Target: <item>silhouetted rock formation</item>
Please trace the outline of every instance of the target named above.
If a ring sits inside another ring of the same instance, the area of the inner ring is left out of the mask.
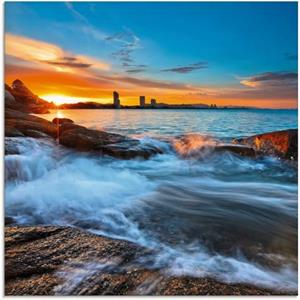
[[[55,118],[52,120],[52,124],[53,123],[57,125],[60,125],[66,123],[74,123],[73,120],[66,118]]]
[[[26,87],[22,81],[17,79],[13,82],[11,87],[5,83],[5,104],[7,108],[18,110],[25,112],[41,114],[48,113],[50,108],[54,108],[55,105],[44,100],[35,95]]]
[[[11,137],[18,136],[42,137],[51,137],[55,138],[57,135],[57,126],[54,124],[42,118],[31,115],[18,111],[6,108],[5,111],[5,136]]]
[[[277,156],[282,158],[294,160],[298,160],[298,129],[288,129],[290,130],[285,130],[266,133],[252,136],[244,138],[238,139],[233,140],[233,143],[245,145],[253,148],[257,153]]]
[[[49,226],[19,227],[7,226],[5,230],[5,295],[127,295],[251,295],[290,294],[283,291],[279,292],[244,284],[230,284],[222,283],[210,278],[196,278],[185,276],[180,277],[170,276],[158,269],[147,270],[138,260],[139,257],[147,257],[152,254],[151,250],[146,249],[127,241],[112,239],[94,235],[75,228]]]

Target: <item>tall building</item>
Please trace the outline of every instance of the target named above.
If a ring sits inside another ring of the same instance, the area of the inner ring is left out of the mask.
[[[140,96],[140,107],[145,107],[145,96]]]
[[[151,106],[156,106],[156,99],[151,99]]]
[[[113,93],[113,103],[115,108],[120,108],[120,102],[119,95],[115,90]]]

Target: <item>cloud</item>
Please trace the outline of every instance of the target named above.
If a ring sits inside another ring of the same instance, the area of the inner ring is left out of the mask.
[[[267,73],[262,73],[245,79],[240,82],[242,85],[253,88],[277,86],[297,85],[298,79],[298,73],[294,72],[265,72]]]
[[[227,87],[229,88],[219,89],[219,92],[215,96],[216,98],[223,99],[241,99],[269,101],[275,100],[279,100],[282,107],[286,100],[296,103],[298,96],[298,74],[295,72],[286,72],[280,71],[278,72],[267,72],[254,75],[244,79],[240,81],[241,86],[233,88]]]
[[[72,72],[72,68],[90,68],[100,70],[109,70],[110,68],[109,64],[94,58],[86,56],[78,55],[73,55],[65,51],[61,48],[55,45],[41,41],[28,38],[7,33],[5,36],[5,52],[7,56],[13,57],[18,59],[24,61],[30,62],[38,66],[42,67],[46,65],[51,65],[58,71],[68,72]]]
[[[140,43],[140,39],[131,31],[127,29],[126,31],[114,34],[115,35],[107,36],[105,40],[111,42],[115,42],[119,44],[119,49],[116,51],[112,53],[113,57],[114,57],[122,62],[124,67],[124,64],[134,63],[134,59],[132,56],[133,52],[141,47]]]
[[[76,18],[85,23],[89,25],[90,25],[89,21],[81,14],[76,10],[71,2],[65,2],[65,4],[69,11],[71,11],[71,12]]]
[[[195,63],[185,66],[178,67],[166,69],[160,70],[163,72],[171,72],[183,74],[189,73],[197,70],[207,68],[207,62],[198,62],[196,63]]]
[[[62,66],[74,68],[88,68],[92,66],[92,64],[90,63],[85,63],[81,62],[75,57],[67,57],[63,58],[59,61],[47,61],[45,62],[51,65]]]
[[[125,71],[128,73],[140,73],[145,71],[145,69],[141,68],[139,69],[131,69]]]
[[[119,83],[120,84],[128,84],[140,87],[144,87],[151,88],[160,89],[181,90],[197,90],[197,88],[187,84],[172,82],[162,81],[158,81],[150,79],[144,79],[132,77],[122,76],[114,76],[100,75],[98,78],[102,80],[104,79],[114,81]]]

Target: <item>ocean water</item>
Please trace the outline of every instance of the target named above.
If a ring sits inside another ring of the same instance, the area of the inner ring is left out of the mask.
[[[217,141],[228,141],[233,138],[282,129],[297,128],[297,110],[180,110],[70,110],[56,112],[42,117],[52,120],[55,116],[72,118],[75,122],[85,126],[128,135],[138,138],[143,142],[152,143],[163,150],[163,154],[154,156],[148,160],[122,160],[75,152],[46,139],[18,138],[6,138],[6,142],[18,148],[21,154],[5,156],[6,181],[5,194],[5,214],[14,217],[21,224],[48,224],[76,226],[97,234],[132,241],[153,250],[152,257],[140,257],[140,261],[146,268],[161,268],[168,274],[181,276],[186,275],[198,277],[209,276],[228,283],[242,282],[275,289],[297,290],[297,167],[273,157],[265,157],[254,159],[236,156],[230,153],[214,153],[209,151]],[[190,142],[184,147],[176,142],[177,136],[183,136]]]
[[[69,118],[79,124],[90,128],[108,131],[128,135],[143,135],[156,137],[160,136],[164,137],[169,136],[174,136],[189,133],[198,133],[211,135],[217,138],[229,138],[252,135],[264,132],[293,128],[297,128],[297,110],[292,110],[244,109],[212,110],[208,109],[198,110],[193,109],[189,110],[171,109],[173,110],[146,110],[133,109],[129,110],[52,110],[50,114],[41,115],[44,118],[50,120],[57,116]]]

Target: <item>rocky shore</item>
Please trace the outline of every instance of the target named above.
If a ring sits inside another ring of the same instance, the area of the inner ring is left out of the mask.
[[[222,283],[210,278],[176,277],[168,275],[165,270],[153,269],[145,269],[136,259],[142,255],[151,255],[151,250],[143,248],[126,241],[116,240],[94,235],[72,227],[39,226],[27,227],[16,226],[14,220],[7,217],[5,231],[5,295],[98,295],[102,294],[113,295],[235,295],[266,295],[289,294],[289,291],[278,291],[247,285]],[[45,112],[52,106],[33,94],[21,83],[17,81],[13,87],[7,86],[5,96],[5,137],[21,137],[46,138],[51,139],[64,146],[78,151],[91,152],[97,155],[107,155],[120,159],[148,159],[151,155],[162,154],[162,150],[156,147],[125,136],[87,128],[74,123],[73,120],[56,118],[51,122],[29,113]],[[252,158],[263,155],[271,155],[290,161],[297,161],[298,153],[298,129],[293,129],[257,135],[234,140],[229,144],[217,144],[213,146],[213,152],[221,152],[228,151],[235,154]],[[5,143],[5,154],[18,154],[15,148],[9,143]],[[177,141],[181,147],[190,147],[191,140],[183,137]]]
[[[169,276],[164,270],[154,269],[146,269],[138,262],[138,256],[151,254],[151,250],[145,249],[127,241],[115,240],[91,234],[75,228],[67,227],[44,226],[24,227],[10,225],[5,228],[5,295],[121,295],[250,295],[270,295],[291,294],[285,291],[276,291],[244,284],[228,284],[219,282],[211,278],[201,278]]]
[[[5,137],[26,137],[43,138],[47,137],[56,139],[62,145],[80,151],[94,152],[103,155],[108,155],[122,159],[142,158],[146,159],[153,155],[162,153],[162,150],[150,144],[141,143],[139,140],[117,134],[96,130],[88,129],[83,126],[75,124],[72,120],[64,118],[55,118],[50,122],[42,118],[31,115],[28,113],[46,113],[53,105],[35,95],[19,80],[15,80],[11,87],[5,84]],[[213,145],[213,151],[221,152],[228,151],[238,155],[253,157],[261,155],[273,155],[284,159],[293,160],[298,160],[298,129],[282,130],[233,140],[230,144],[217,143]],[[177,139],[176,143],[182,147],[193,149],[193,145],[194,141],[184,136]]]

